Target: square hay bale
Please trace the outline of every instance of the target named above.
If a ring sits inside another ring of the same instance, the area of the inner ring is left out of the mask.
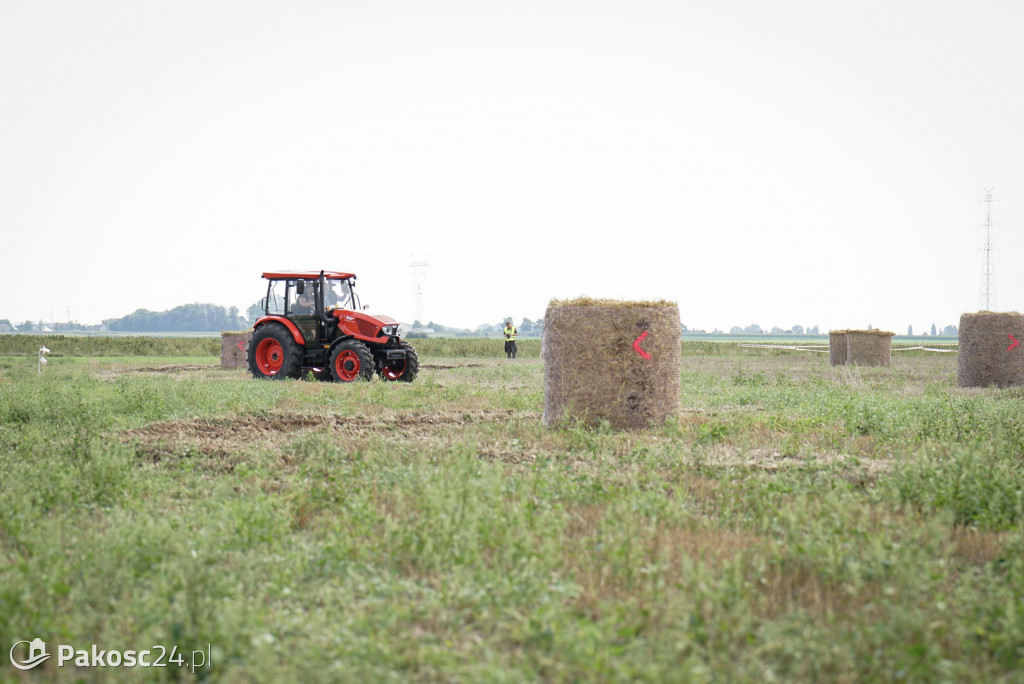
[[[863,366],[889,366],[891,359],[891,343],[894,332],[876,330],[847,330],[847,364],[855,364]]]
[[[227,369],[244,368],[247,364],[247,359],[246,348],[252,333],[251,329],[250,331],[230,331],[222,332],[221,357],[221,367]]]
[[[963,387],[985,387],[993,385],[1003,387],[1024,385],[1024,345],[1014,345],[1014,339],[1024,343],[1024,315],[1016,312],[983,312],[963,314],[960,319],[957,385]]]
[[[846,334],[848,330],[833,330],[829,332],[829,360],[831,366],[846,365],[847,361],[847,352],[848,344]]]
[[[551,300],[545,313],[542,346],[545,396],[543,422],[550,427],[575,418],[592,426],[605,419],[615,429],[644,428],[663,423],[667,417],[677,414],[679,406],[681,354],[681,328],[678,306],[672,302],[626,301],[579,298],[571,300]]]

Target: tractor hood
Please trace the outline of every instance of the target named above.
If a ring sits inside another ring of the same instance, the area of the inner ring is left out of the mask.
[[[378,341],[382,337],[397,336],[398,321],[386,315],[373,315],[362,312],[344,309],[335,309],[328,313],[338,319],[340,331],[355,338],[370,341]],[[382,328],[393,326],[390,332],[383,332]]]

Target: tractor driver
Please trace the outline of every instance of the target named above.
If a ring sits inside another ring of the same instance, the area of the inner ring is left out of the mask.
[[[309,292],[307,285],[307,290],[302,294],[297,296],[292,308],[292,313],[297,315],[312,314],[314,313],[314,302],[312,296]]]

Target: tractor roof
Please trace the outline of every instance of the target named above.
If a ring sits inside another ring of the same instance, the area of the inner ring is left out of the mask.
[[[314,280],[318,279],[320,275],[320,271],[282,271],[264,272],[261,277],[268,279],[299,279]],[[326,279],[346,279],[355,277],[355,274],[345,272],[333,271],[324,271],[323,274]]]

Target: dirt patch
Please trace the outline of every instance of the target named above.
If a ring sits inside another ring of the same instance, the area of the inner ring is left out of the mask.
[[[204,370],[215,370],[216,366],[193,364],[187,364],[185,365],[177,365],[154,367],[146,367],[131,369],[125,372],[138,374],[151,373],[166,374],[182,372],[190,372]]]
[[[519,465],[530,464],[534,463],[537,458],[537,453],[525,451],[518,449],[510,448],[500,443],[484,444],[478,447],[478,453],[480,458],[488,461]]]
[[[392,438],[426,440],[458,434],[460,428],[472,424],[507,420],[514,412],[510,410],[475,410],[425,414],[357,415],[318,415],[278,413],[217,418],[203,418],[155,423],[119,433],[121,442],[135,444],[150,462],[158,462],[169,456],[189,456],[193,454],[224,458],[223,469],[231,470],[231,456],[254,448],[276,448],[303,434],[327,433],[348,439],[377,436]]]
[[[705,465],[724,468],[741,467],[762,470],[769,473],[774,473],[783,469],[805,467],[809,462],[802,457],[784,455],[780,451],[768,448],[747,449],[729,445],[717,445],[705,451],[702,461]],[[845,479],[854,484],[870,484],[883,475],[893,471],[896,465],[892,459],[860,457],[831,451],[816,453],[811,463],[817,466],[835,466],[842,472]]]
[[[95,371],[96,377],[103,380],[111,380],[124,375],[171,375],[204,371],[220,370],[219,366],[205,364],[179,364],[173,365],[131,368],[131,367],[109,368]],[[91,367],[96,368],[91,363]]]
[[[453,365],[431,364],[420,364],[420,369],[443,370],[447,370],[465,368],[474,368],[483,367],[483,364],[477,363],[468,363],[464,364]]]

